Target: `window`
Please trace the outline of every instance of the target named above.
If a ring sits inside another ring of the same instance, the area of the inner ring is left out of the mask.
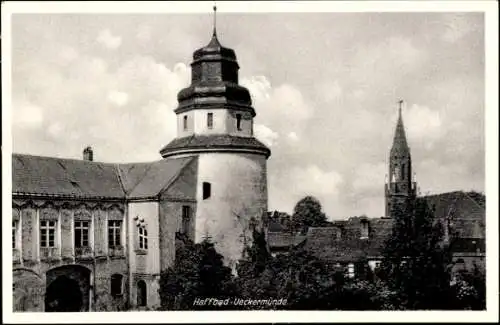
[[[241,114],[236,114],[236,122],[237,130],[240,131],[241,131],[241,118],[242,118]]]
[[[44,248],[51,248],[55,247],[55,239],[56,225],[56,221],[53,221],[44,220],[40,221],[40,246]]]
[[[113,274],[111,277],[111,295],[114,296],[119,296],[123,294],[123,275],[119,274]]]
[[[402,164],[401,171],[401,180],[405,180],[405,164]]]
[[[121,221],[115,220],[112,220],[108,221],[108,244],[109,248],[117,248],[121,246]]]
[[[350,278],[354,278],[355,274],[355,268],[353,263],[349,263],[348,266],[348,271],[347,269],[348,277]]]
[[[187,124],[188,120],[188,116],[186,115],[184,115],[183,118],[183,130],[187,130],[188,126]]]
[[[141,225],[138,229],[139,241],[139,249],[143,250],[147,250],[148,249],[148,245],[147,230],[145,225]]]
[[[15,249],[17,248],[17,231],[18,221],[13,221],[12,224],[12,248]]]
[[[146,306],[147,304],[147,293],[146,284],[143,280],[139,280],[137,283],[137,305],[140,306]]]
[[[212,129],[213,127],[213,113],[207,113],[207,125],[208,129]]]
[[[203,182],[203,186],[202,190],[203,194],[203,198],[204,200],[209,198],[211,195],[211,184],[207,182]]]
[[[89,221],[75,221],[74,228],[74,242],[75,248],[89,247],[89,228],[90,224]]]
[[[182,227],[181,232],[185,234],[188,234],[189,232],[191,220],[191,210],[190,206],[182,206]]]

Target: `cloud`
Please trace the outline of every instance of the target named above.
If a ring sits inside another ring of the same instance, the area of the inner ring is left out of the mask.
[[[297,133],[292,131],[293,132],[288,133],[287,137],[289,137],[287,138],[293,142],[295,142],[299,141],[299,137],[298,137]]]
[[[441,35],[443,40],[450,43],[454,43],[458,41],[469,33],[473,30],[473,26],[469,20],[467,14],[461,13],[454,14],[448,14],[444,15],[443,23],[444,27],[444,31],[442,35]]]
[[[31,129],[41,128],[44,121],[44,109],[39,106],[24,100],[20,101],[13,100],[12,118],[13,126],[15,127]]]
[[[105,29],[100,31],[96,40],[107,48],[112,50],[116,49],[120,46],[122,42],[122,38],[118,36],[114,36],[109,29]]]
[[[116,91],[112,91],[108,93],[108,95],[107,99],[112,103],[118,106],[122,106],[128,103],[128,94],[123,92]]]
[[[355,167],[354,179],[352,183],[353,189],[357,194],[365,195],[368,193],[379,192],[382,187],[384,183],[384,177],[387,173],[387,165],[381,162],[374,164],[365,163]]]
[[[275,143],[278,138],[279,138],[279,133],[275,132],[266,126],[261,124],[255,124],[254,126],[255,136],[265,144],[270,147],[272,147]]]
[[[298,167],[294,167],[290,170],[289,179],[289,185],[294,189],[292,190],[295,194],[302,195],[314,195],[324,199],[326,199],[330,196],[334,196],[338,194],[339,187],[343,182],[343,176],[334,170],[324,171],[315,164],[311,164],[304,168]]]
[[[442,124],[441,113],[437,110],[433,110],[428,107],[417,104],[413,104],[407,109],[402,112],[405,125],[407,128],[407,135],[411,140],[418,141],[422,141],[435,140],[441,136],[444,131],[444,127]]]

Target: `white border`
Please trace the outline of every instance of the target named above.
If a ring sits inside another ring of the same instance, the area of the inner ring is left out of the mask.
[[[486,92],[485,103],[486,159],[487,251],[487,312],[468,311],[452,312],[437,311],[417,312],[349,312],[345,311],[317,312],[306,311],[302,312],[253,311],[237,312],[158,312],[84,313],[54,314],[42,313],[12,313],[12,286],[10,235],[4,235],[10,228],[11,204],[11,155],[12,149],[10,108],[11,104],[11,73],[10,69],[11,57],[11,34],[10,25],[12,13],[181,13],[211,13],[213,1],[191,2],[24,2],[15,2],[2,2],[2,72],[2,141],[3,205],[4,252],[3,275],[3,321],[9,323],[50,323],[54,322],[75,323],[115,323],[142,322],[161,323],[174,322],[178,323],[195,322],[205,323],[250,322],[346,322],[359,321],[374,322],[427,321],[440,322],[479,322],[498,321],[498,159],[498,15],[496,1],[313,1],[282,1],[248,2],[224,1],[219,3],[218,12],[390,12],[484,12],[486,33]]]

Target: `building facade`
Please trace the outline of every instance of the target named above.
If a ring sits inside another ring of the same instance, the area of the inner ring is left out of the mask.
[[[13,184],[12,195],[13,311],[64,311],[125,310],[131,308],[153,308],[160,304],[158,290],[160,272],[171,266],[175,257],[175,236],[177,232],[185,234],[197,243],[210,237],[227,264],[233,267],[242,254],[244,244],[251,242],[251,228],[262,226],[261,217],[267,210],[267,174],[266,163],[271,151],[253,136],[253,120],[256,115],[248,90],[238,84],[238,64],[234,51],[221,45],[214,30],[212,38],[208,45],[193,53],[191,85],[178,93],[177,121],[178,128],[177,137],[160,150],[162,159],[154,162],[122,164],[95,162],[91,147],[84,148],[82,160],[12,154]]]

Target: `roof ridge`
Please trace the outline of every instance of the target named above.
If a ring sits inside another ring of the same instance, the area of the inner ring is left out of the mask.
[[[122,177],[120,168],[118,163],[114,165],[115,171],[116,169],[116,174],[118,178],[120,186],[123,192],[125,197],[126,197],[127,193],[126,194],[125,188],[124,186]]]

